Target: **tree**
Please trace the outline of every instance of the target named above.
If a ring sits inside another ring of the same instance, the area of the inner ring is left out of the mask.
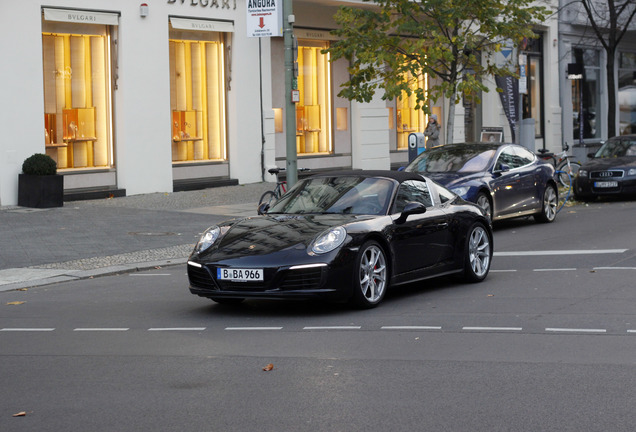
[[[606,69],[607,73],[608,103],[608,137],[616,136],[616,90],[615,69],[617,48],[628,30],[636,12],[636,3],[632,0],[604,0],[600,2],[592,0],[574,0],[572,4],[580,3],[585,11],[590,24],[598,40],[605,50],[607,55]]]
[[[435,103],[441,96],[450,100],[447,124],[446,143],[452,143],[455,106],[463,97],[480,102],[479,93],[489,91],[482,81],[485,76],[503,75],[508,76],[513,73],[509,64],[497,64],[494,54],[507,44],[518,43],[524,38],[536,37],[532,30],[533,24],[540,22],[548,15],[548,9],[542,6],[533,5],[531,0],[364,0],[374,7],[357,7],[341,6],[335,16],[339,29],[332,32],[340,38],[328,48],[333,60],[345,57],[349,62],[350,79],[344,85],[338,96],[361,102],[369,102],[378,89],[384,90],[383,99],[391,99],[415,93],[418,108],[430,113],[429,101]],[[410,82],[427,73],[434,83],[427,89],[413,88]]]

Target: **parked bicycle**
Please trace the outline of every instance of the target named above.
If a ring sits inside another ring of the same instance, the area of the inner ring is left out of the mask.
[[[556,155],[544,149],[538,150],[538,156],[543,159],[546,160],[550,159],[555,168],[555,175],[559,183],[564,187],[570,189],[571,187],[572,181],[578,172],[581,166],[580,162],[571,160],[567,152],[569,148],[568,144],[565,144],[562,153]]]
[[[285,168],[274,167],[274,168],[267,169],[269,173],[275,175],[277,180],[274,190],[264,192],[260,198],[258,206],[260,210],[263,203],[267,204],[267,209],[274,202],[278,200],[287,190],[287,181],[279,179],[279,173],[286,170]],[[307,171],[311,170],[308,168],[298,168],[299,172]]]

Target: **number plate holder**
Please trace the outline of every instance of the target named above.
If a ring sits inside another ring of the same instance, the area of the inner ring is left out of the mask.
[[[607,188],[618,187],[618,182],[616,181],[596,181],[598,182],[594,182],[594,187],[597,188]]]

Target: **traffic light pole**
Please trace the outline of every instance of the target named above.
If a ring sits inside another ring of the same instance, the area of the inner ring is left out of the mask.
[[[294,55],[293,24],[295,20],[292,9],[292,0],[284,0],[283,5],[283,19],[284,25],[283,29],[284,43],[285,79],[285,119],[286,141],[286,179],[288,188],[292,187],[298,180],[297,167],[296,129],[296,113],[295,104],[292,100],[292,94],[294,79],[294,66],[295,60]]]

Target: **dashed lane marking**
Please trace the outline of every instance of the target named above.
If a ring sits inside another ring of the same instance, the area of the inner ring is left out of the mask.
[[[381,329],[384,330],[440,330],[443,328],[440,326],[382,326]]]
[[[548,332],[562,332],[566,333],[570,332],[585,333],[606,333],[606,329],[592,329],[588,328],[586,329],[580,328],[546,328],[545,331]]]
[[[311,326],[307,327],[304,327],[303,330],[357,330],[361,329],[361,326]]]
[[[50,332],[55,330],[55,328],[2,328],[0,331],[7,332]]]
[[[81,331],[88,332],[97,331],[95,332],[102,331],[109,331],[113,332],[122,331],[127,331],[130,329],[128,328],[76,328],[72,331],[76,331],[81,332]]]
[[[148,331],[203,331],[207,329],[204,327],[174,327],[172,328],[149,328]]]
[[[521,331],[524,330],[520,327],[464,327],[461,329],[468,331]]]
[[[282,330],[283,327],[226,327],[225,330],[230,331],[269,331]]]
[[[560,271],[575,271],[578,269],[574,268],[553,268],[549,269],[533,269],[534,272],[541,272]]]

